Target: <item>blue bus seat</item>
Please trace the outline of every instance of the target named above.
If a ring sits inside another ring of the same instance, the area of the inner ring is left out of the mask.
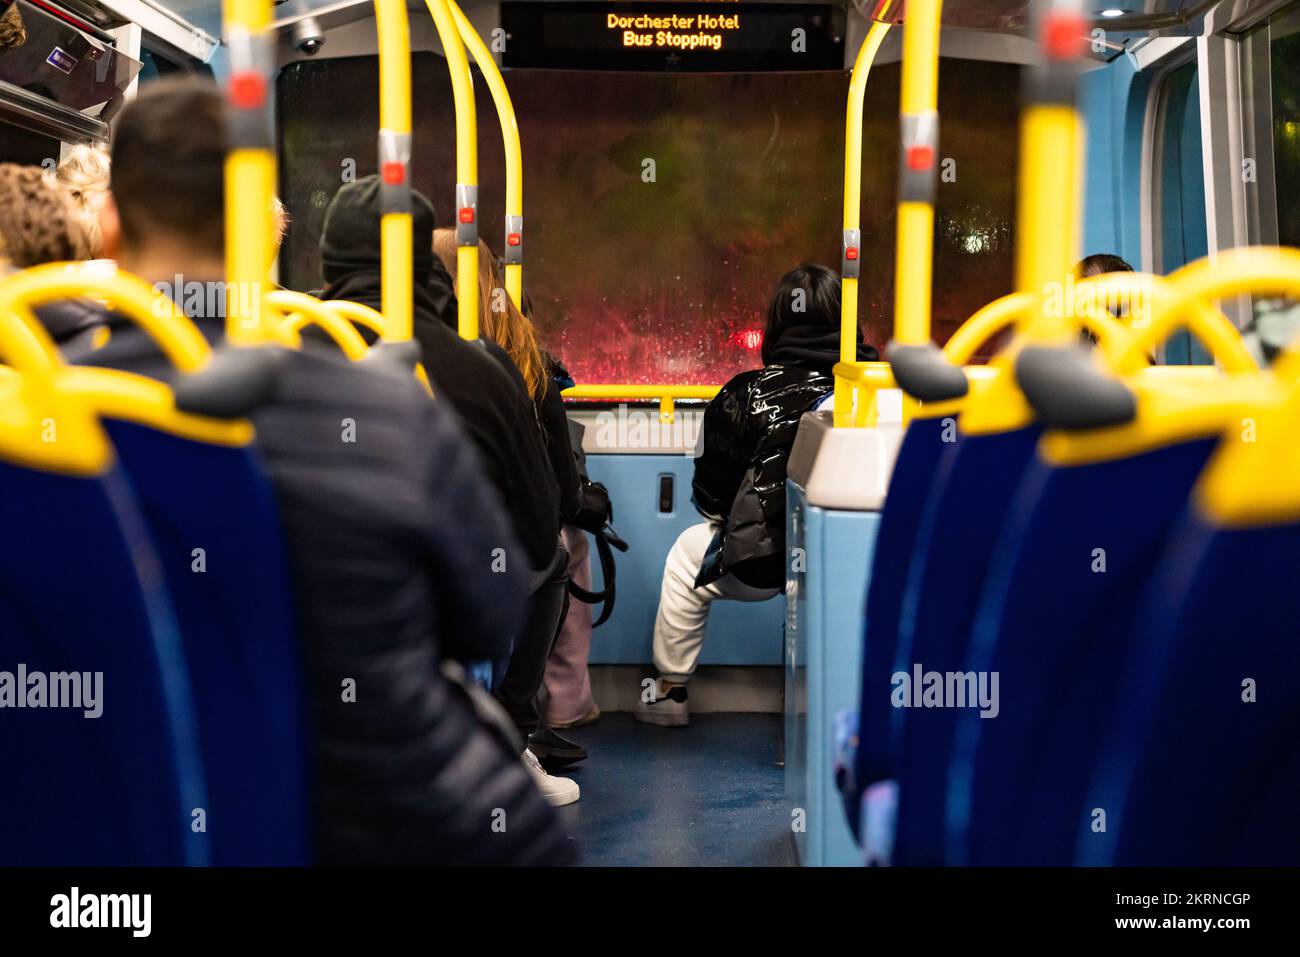
[[[1006,431],[964,435],[946,453],[920,525],[903,596],[894,671],[911,676],[918,665],[922,672],[958,672],[963,670],[971,627],[982,585],[1021,476],[1028,465],[1042,429],[1033,423]],[[895,707],[891,737],[898,796],[893,862],[902,866],[942,864],[944,807],[947,768],[956,716],[953,708]],[[913,699],[920,699],[921,688],[911,688]]]
[[[946,863],[982,865],[1067,865],[1081,830],[1089,825],[1081,805],[1098,737],[1113,708],[1106,676],[1132,637],[1131,618],[1167,535],[1218,438],[1199,438],[1120,458],[1062,467],[1037,456],[1018,491],[986,581],[963,670],[979,675],[997,674],[1002,707],[993,721],[968,710],[956,714],[958,729],[947,781]]]
[[[15,683],[20,664],[28,674],[76,673],[101,676],[97,717],[87,717],[85,708],[14,708],[9,700],[1,713],[0,764],[6,771],[0,794],[0,864],[56,866],[152,865],[203,865],[209,861],[209,835],[191,829],[192,810],[207,804],[183,647],[153,547],[126,480],[115,470],[91,477],[56,474],[4,462],[0,464],[0,523],[6,531],[0,557],[0,640],[4,669]]]
[[[900,602],[909,561],[921,515],[943,450],[945,430],[956,430],[951,417],[917,418],[909,424],[902,441],[882,510],[865,607],[863,658],[856,745],[851,756],[852,778],[843,780],[846,812],[854,835],[859,837],[859,810],[864,789],[888,776],[887,746],[890,676],[893,670]]]
[[[183,634],[198,718],[210,803],[204,808],[214,865],[301,865],[309,862],[309,829],[307,705],[301,683],[302,662],[297,642],[285,550],[273,494],[251,447],[211,444],[121,419],[103,420],[154,539]]]
[[[1300,522],[1226,527],[1210,522],[1194,503],[1186,512],[1163,557],[1126,659],[1116,662],[1119,710],[1105,737],[1085,806],[1106,813],[1106,832],[1088,832],[1078,841],[1077,864],[1178,866],[1289,865],[1300,863],[1300,815],[1296,815],[1296,797],[1300,792],[1300,593],[1294,578],[1295,557],[1300,554]]]

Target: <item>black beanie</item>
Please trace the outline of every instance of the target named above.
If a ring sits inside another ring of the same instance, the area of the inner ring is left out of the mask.
[[[332,275],[369,268],[378,268],[381,261],[380,217],[380,178],[373,174],[341,186],[326,211],[320,242],[323,272],[328,282]],[[434,210],[429,200],[418,191],[412,190],[411,197],[413,235],[417,240],[414,244],[413,263],[415,272],[428,272],[433,262],[432,235],[436,224]]]

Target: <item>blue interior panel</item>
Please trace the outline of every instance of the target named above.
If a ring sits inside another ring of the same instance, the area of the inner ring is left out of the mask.
[[[806,811],[805,832],[795,831],[795,840],[800,862],[807,866],[852,866],[860,864],[863,856],[851,833],[833,777],[837,715],[857,708],[862,655],[861,620],[881,516],[879,512],[831,510],[807,505],[803,490],[793,480],[787,483],[789,508],[787,526],[792,555],[803,559],[803,568],[793,567],[788,576],[794,584],[790,594],[790,652],[787,663],[786,718],[787,800]]]
[[[623,454],[590,454],[587,463],[591,479],[607,485],[614,506],[614,526],[630,546],[628,553],[617,553],[617,599],[613,616],[593,634],[590,664],[650,664],[652,660],[652,637],[665,559],[677,536],[686,528],[703,520],[689,500],[695,459],[688,455]],[[782,629],[785,601],[781,597],[757,604],[721,600],[712,606],[701,665],[780,665],[782,661]],[[660,483],[663,476],[672,477],[673,491],[670,511],[660,512]],[[593,545],[593,576],[597,589],[603,587]]]

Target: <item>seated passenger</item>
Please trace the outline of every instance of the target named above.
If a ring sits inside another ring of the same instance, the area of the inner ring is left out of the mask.
[[[69,150],[59,163],[55,172],[56,180],[66,191],[83,223],[88,245],[87,258],[98,259],[103,257],[102,238],[99,225],[99,210],[106,198],[110,179],[109,155],[106,150],[98,146],[78,145]]]
[[[1098,253],[1087,256],[1075,266],[1076,279],[1083,279],[1095,276],[1120,272],[1134,272],[1133,267],[1126,261],[1117,255],[1104,253]]]
[[[1105,253],[1098,253],[1087,256],[1074,267],[1074,279],[1079,280],[1113,273],[1134,272],[1133,267],[1119,256]],[[1128,295],[1121,295],[1108,305],[1109,312],[1116,318],[1124,319],[1131,311]],[[1094,334],[1087,330],[1083,330],[1082,337],[1088,344],[1095,344],[1097,340]]]
[[[598,534],[606,514],[584,507],[584,494],[592,490],[580,479],[557,375],[569,377],[558,361],[540,348],[536,327],[509,298],[489,246],[479,240],[479,325],[484,338],[499,345],[507,361],[519,371],[535,409],[550,464],[560,490],[559,516],[564,525],[563,540],[570,557],[565,574],[590,577],[586,566],[588,546],[583,530],[569,527],[576,521],[585,521],[587,530]],[[586,717],[595,710],[587,677],[585,653],[581,655],[581,669],[571,668],[572,680],[556,689],[546,678],[565,621],[575,614],[576,601],[567,603],[559,633],[546,642],[517,647],[499,695],[511,713],[525,712],[534,729],[529,737],[529,747],[548,768],[562,767],[587,758],[584,748],[556,733],[541,717],[539,700],[544,686],[552,696],[557,689],[563,698],[579,698],[557,702],[550,696],[544,706],[554,715],[557,703],[563,720]],[[458,266],[455,230],[443,228],[433,232],[433,248],[454,283]],[[527,705],[515,700],[526,696]]]
[[[668,727],[689,724],[686,683],[696,669],[712,600],[763,601],[783,591],[786,565],[785,537],[786,465],[802,415],[834,390],[833,366],[839,360],[841,296],[839,275],[820,265],[803,265],[785,274],[770,301],[761,351],[764,368],[735,375],[708,404],[704,414],[693,482],[693,502],[706,520],[683,531],[667,556],[653,638],[654,662],[659,674],[652,702],[640,696],[635,717],[644,722]],[[862,342],[859,328],[858,361],[876,361],[877,350]]]
[[[286,351],[269,399],[252,412],[259,454],[275,493],[286,542],[314,733],[314,822],[316,858],[323,863],[540,864],[568,862],[573,850],[516,751],[509,724],[485,695],[477,702],[448,664],[502,655],[521,623],[528,558],[505,522],[497,496],[483,478],[476,454],[443,404],[430,402],[413,377],[345,360],[333,349],[306,343],[301,351]],[[166,79],[146,85],[114,122],[112,193],[103,210],[105,248],[124,268],[150,281],[216,283],[224,275],[224,106],[216,87],[193,79]],[[170,367],[150,338],[133,324],[119,320],[109,343],[89,356],[94,363],[169,379]],[[210,341],[221,339],[223,316],[206,301],[194,320]],[[340,424],[351,420],[355,442],[344,437]]]
[[[592,691],[589,670],[589,659],[593,628],[592,606],[575,599],[569,607],[547,662],[545,678],[544,720],[552,728],[572,728],[594,723],[601,715]],[[574,584],[588,592],[592,591],[593,584],[588,533],[602,534],[602,527],[611,514],[608,492],[604,485],[585,479],[585,466],[579,473],[582,486],[578,514],[566,520],[561,533],[570,553],[569,576]],[[548,354],[552,383],[558,399],[560,391],[576,384],[565,367]],[[535,325],[533,309],[528,293],[523,290],[523,314]],[[581,430],[572,436],[574,448],[581,443]],[[577,447],[574,458],[580,459],[581,449]]]
[[[90,242],[84,221],[64,189],[42,167],[0,163],[0,275],[11,269],[20,269],[52,262],[83,260],[90,255]],[[82,300],[68,300],[39,307],[34,313],[61,348],[79,348],[89,343],[96,329],[103,326],[107,318],[103,309]]]
[[[542,440],[535,411],[517,369],[495,343],[463,341],[448,325],[442,312],[455,312],[449,286],[433,253],[434,209],[425,196],[412,192],[412,216],[415,233],[412,328],[436,399],[446,399],[475,443],[491,483],[506,504],[517,535],[528,553],[532,595],[527,623],[509,657],[511,662],[495,692],[525,741],[541,729],[537,695],[543,681],[544,663],[560,623],[567,594],[566,557],[559,539],[559,492]],[[325,299],[346,299],[381,309],[380,179],[372,174],[341,187],[327,209],[320,242]],[[578,784],[546,774],[533,752],[525,749],[524,756],[545,796],[558,806],[579,800]]]

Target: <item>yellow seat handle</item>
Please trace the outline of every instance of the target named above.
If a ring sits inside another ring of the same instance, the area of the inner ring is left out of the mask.
[[[318,300],[305,294],[288,290],[276,290],[265,294],[265,305],[284,316],[280,327],[292,341],[298,340],[298,333],[308,325],[315,325],[324,330],[350,360],[357,360],[365,356],[369,348],[365,340],[350,321]]]
[[[109,307],[137,324],[154,340],[171,363],[182,373],[198,371],[208,360],[212,351],[206,339],[170,298],[161,294],[143,280],[121,270],[106,275],[92,267],[76,263],[49,263],[22,271],[0,282],[0,317],[17,313],[23,324],[0,323],[0,344],[13,368],[28,373],[51,371],[62,363],[54,344],[41,326],[25,313],[29,309],[58,299],[88,297],[105,301]]]
[[[323,305],[354,324],[370,330],[380,337],[384,337],[386,325],[385,317],[378,311],[366,305],[348,300],[333,299],[324,301]]]
[[[1095,277],[1081,282],[1075,291],[1092,289],[1098,298],[1125,292],[1149,300],[1130,320],[1131,335],[1121,348],[1107,351],[1111,366],[1121,372],[1129,372],[1143,364],[1146,357],[1180,328],[1185,328],[1201,342],[1228,373],[1235,374],[1255,372],[1259,369],[1234,326],[1212,303],[1214,299],[1231,294],[1237,284],[1230,273],[1221,274],[1205,259],[1165,277],[1134,273]],[[1300,290],[1300,272],[1295,287]]]
[[[1037,308],[1037,299],[1031,293],[1020,291],[1002,297],[983,307],[966,320],[949,339],[943,349],[944,356],[955,365],[967,365],[978,347],[998,333],[1015,325]],[[1092,309],[1075,309],[1073,319],[1079,326],[1093,333],[1104,349],[1116,349],[1129,338],[1130,332],[1104,310]]]

